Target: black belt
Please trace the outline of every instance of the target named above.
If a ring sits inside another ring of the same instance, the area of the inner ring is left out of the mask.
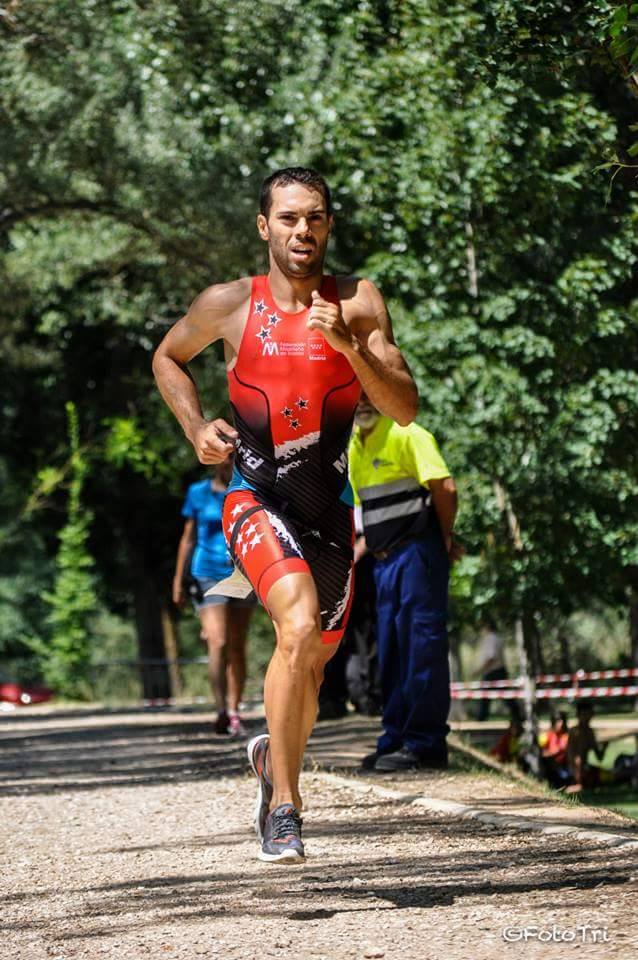
[[[402,538],[398,541],[384,550],[371,552],[375,559],[380,560],[385,560],[393,554],[399,549],[407,544],[414,542],[421,542],[423,539],[423,535],[413,535]]]

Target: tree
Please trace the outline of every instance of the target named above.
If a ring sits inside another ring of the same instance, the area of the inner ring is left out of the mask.
[[[59,535],[59,548],[56,560],[56,574],[53,592],[45,594],[45,600],[50,605],[49,623],[52,629],[49,643],[36,646],[42,656],[44,679],[60,694],[73,698],[85,698],[90,695],[89,679],[90,645],[89,621],[96,608],[97,600],[93,586],[93,574],[94,562],[87,549],[88,533],[92,515],[82,505],[81,494],[88,467],[87,459],[80,446],[78,412],[70,401],[66,406],[70,455],[71,478],[69,488],[67,520]]]

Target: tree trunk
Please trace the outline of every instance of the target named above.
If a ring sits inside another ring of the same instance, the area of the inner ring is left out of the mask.
[[[535,676],[546,673],[545,661],[539,632],[533,617],[530,616],[526,622],[526,628],[529,632],[533,651],[532,666]]]
[[[638,567],[631,567],[629,575],[630,588],[629,599],[630,652],[630,662],[632,667],[638,669]],[[634,709],[638,711],[638,699],[635,700]],[[637,679],[633,677],[633,682],[636,683]]]
[[[540,757],[538,743],[538,724],[536,694],[536,676],[539,668],[540,656],[540,643],[532,615],[527,613],[518,616],[515,622],[515,634],[520,666],[520,672],[523,684],[524,732],[523,738],[525,759],[531,773],[536,776],[540,776]],[[493,486],[499,507],[506,517],[511,546],[517,554],[523,551],[523,542],[519,521],[504,487],[498,480],[493,480]]]
[[[164,603],[161,609],[161,616],[165,657],[168,662],[168,671],[170,687],[170,696],[174,699],[181,697],[182,693],[182,687],[181,676],[178,661],[178,639],[175,619],[168,604]]]
[[[515,636],[520,668],[520,672],[523,683],[523,695],[524,757],[530,772],[535,776],[540,776],[540,759],[538,743],[538,725],[536,691],[536,671],[534,663],[535,653],[534,626],[530,616],[526,616],[517,619],[515,623]]]
[[[468,293],[474,298],[478,298],[478,274],[476,252],[474,241],[474,233],[472,223],[468,221],[465,225],[466,241],[467,272],[468,274]]]
[[[460,651],[460,639],[457,630],[453,629],[449,631],[449,644],[450,678],[452,682],[459,681],[462,679],[462,665]],[[450,719],[459,720],[463,720],[467,718],[467,711],[464,700],[451,700]]]
[[[558,641],[560,653],[560,670],[564,673],[572,673],[571,658],[571,653],[569,645],[569,638],[565,629],[561,626],[558,632]]]
[[[140,661],[155,660],[162,662],[151,664],[141,664],[140,673],[143,695],[144,699],[164,699],[170,696],[170,683],[168,671],[165,661],[164,636],[161,614],[161,602],[153,577],[146,571],[138,568],[134,584],[135,594],[135,614],[138,643],[138,653]]]

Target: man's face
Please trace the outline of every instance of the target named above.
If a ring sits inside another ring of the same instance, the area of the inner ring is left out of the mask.
[[[271,208],[267,220],[261,213],[256,221],[261,238],[268,242],[272,257],[282,273],[291,278],[303,278],[321,272],[332,225],[332,217],[328,216],[325,200],[322,194],[301,184],[273,187]]]
[[[362,395],[356,407],[354,421],[357,426],[361,427],[365,430],[371,428],[376,422],[380,415],[377,409],[371,403],[365,394]]]

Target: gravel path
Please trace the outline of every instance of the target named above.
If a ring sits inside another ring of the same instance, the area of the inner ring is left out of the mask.
[[[83,714],[79,716],[24,715],[1,718],[0,819],[4,851],[1,886],[3,959],[80,958],[256,958],[431,960],[536,957],[630,958],[638,952],[638,854],[564,836],[522,834],[428,812],[413,802],[412,793],[463,799],[476,783],[476,796],[511,804],[517,788],[492,775],[482,777],[457,767],[438,777],[384,778],[383,785],[402,790],[405,800],[389,800],[314,772],[304,774],[306,863],[295,867],[263,864],[255,859],[256,841],[248,826],[255,787],[245,771],[243,747],[211,734],[210,715],[174,711],[162,713]],[[314,753],[324,761],[329,750],[361,755],[356,724],[321,727]],[[614,828],[634,829],[623,820],[611,818]],[[594,927],[608,941],[592,943]]]

